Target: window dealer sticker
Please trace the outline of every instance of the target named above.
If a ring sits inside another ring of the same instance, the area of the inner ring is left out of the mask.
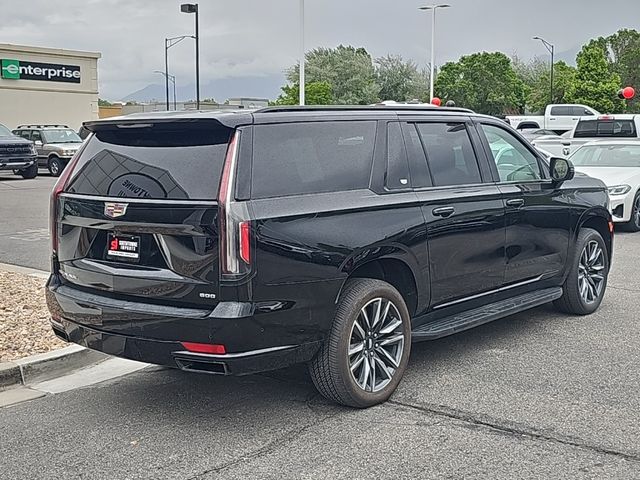
[[[115,179],[110,185],[108,191],[109,196],[117,197],[140,198],[167,198],[166,192],[160,183],[156,180],[149,176],[137,173],[128,173]]]

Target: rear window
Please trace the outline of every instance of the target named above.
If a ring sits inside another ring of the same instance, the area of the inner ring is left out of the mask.
[[[222,169],[229,139],[232,131],[217,124],[206,123],[202,125],[186,127],[166,125],[143,128],[112,128],[96,132],[89,140],[76,168],[67,191],[71,193],[102,196],[159,199],[211,200],[216,199]]]
[[[316,193],[343,191],[368,188],[372,164],[377,123],[373,121],[339,121],[337,122],[309,122],[289,124],[259,125],[254,128],[254,137],[252,183],[252,198],[264,198]]]
[[[635,138],[637,134],[634,120],[583,120],[578,123],[575,131],[574,138],[608,137],[629,138]]]

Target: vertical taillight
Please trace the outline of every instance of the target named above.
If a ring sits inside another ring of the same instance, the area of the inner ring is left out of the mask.
[[[251,224],[242,213],[243,208],[235,204],[233,195],[235,180],[235,174],[241,133],[237,130],[232,137],[228,147],[221,178],[218,198],[219,218],[220,267],[222,275],[232,278],[240,276],[248,272],[251,261]]]
[[[88,140],[87,140],[75,154],[64,169],[53,188],[50,198],[49,228],[53,254],[55,255],[58,250],[59,235],[58,234],[58,198],[68,185],[69,181]]]
[[[239,254],[241,259],[247,264],[251,264],[251,255],[250,222],[244,221],[239,224],[240,234],[240,250]]]

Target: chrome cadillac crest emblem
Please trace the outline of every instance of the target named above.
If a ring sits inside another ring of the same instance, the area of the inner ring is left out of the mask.
[[[117,218],[122,216],[126,214],[126,209],[127,211],[128,204],[122,203],[117,203],[105,202],[104,215],[111,218]]]

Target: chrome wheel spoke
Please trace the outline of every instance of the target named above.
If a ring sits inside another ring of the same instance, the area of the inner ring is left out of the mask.
[[[363,351],[364,347],[364,343],[360,341],[360,343],[350,345],[348,356],[350,357],[354,355]]]
[[[384,357],[387,363],[391,364],[391,365],[394,369],[398,369],[399,363],[384,347],[381,346],[376,349],[376,354],[380,357]]]
[[[381,337],[389,334],[393,332],[402,324],[401,320],[397,319],[393,319],[388,325],[381,329],[379,333]]]
[[[387,298],[378,297],[373,299],[363,306],[353,323],[347,353],[351,375],[356,384],[364,391],[374,393],[384,389],[391,381],[402,360],[405,345],[404,341],[405,337],[402,319],[396,306]]]
[[[588,243],[583,249],[578,267],[578,286],[581,297],[588,304],[596,302],[602,293],[606,275],[606,271],[605,254],[603,249],[597,241],[593,240]]]

